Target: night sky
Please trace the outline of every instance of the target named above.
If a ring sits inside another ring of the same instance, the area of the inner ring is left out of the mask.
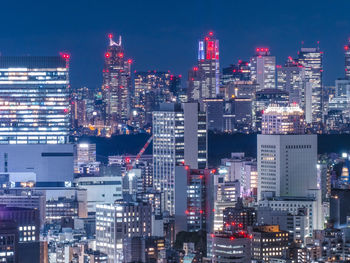
[[[92,89],[101,85],[103,58],[104,51],[108,43],[107,34],[111,32],[115,35],[122,34],[127,57],[134,58],[133,70],[169,70],[186,78],[188,69],[196,63],[197,40],[211,29],[220,40],[220,56],[221,68],[242,59],[247,59],[254,53],[254,49],[259,46],[269,47],[273,55],[277,55],[277,63],[282,65],[288,56],[296,57],[297,51],[304,40],[304,47],[314,47],[319,40],[321,49],[325,52],[324,80],[326,85],[333,85],[335,79],[344,75],[344,60],[343,47],[350,35],[350,1],[344,0],[329,1],[293,0],[288,1],[208,0],[149,1],[123,0],[105,1],[101,0],[89,1],[72,0],[68,1],[19,1],[1,1],[1,18],[0,51],[2,55],[57,55],[61,50],[71,53],[71,83],[73,87],[87,86]]]

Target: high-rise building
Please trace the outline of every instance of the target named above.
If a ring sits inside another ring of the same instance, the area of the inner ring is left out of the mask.
[[[202,99],[209,98],[215,98],[219,92],[220,79],[219,58],[219,40],[215,38],[213,32],[209,32],[207,36],[203,39],[199,41],[198,50],[198,66],[194,67],[192,72],[189,76],[188,94],[188,98],[190,101],[197,100],[201,101]],[[192,76],[196,72],[197,77]]]
[[[186,165],[194,169],[202,169],[207,167],[207,140],[206,117],[205,113],[200,111],[198,103],[184,103],[183,108],[178,104],[167,103],[161,105],[160,111],[153,112],[153,180],[154,188],[164,194],[163,203],[163,209],[170,212],[170,214],[174,214],[175,210],[175,188],[175,167],[179,165]]]
[[[318,48],[302,48],[298,53],[298,57],[297,62],[304,67],[305,71],[305,80],[310,86],[306,86],[305,93],[305,109],[306,113],[308,112],[308,107],[307,105],[309,100],[311,106],[311,119],[309,119],[308,114],[306,114],[306,121],[309,123],[319,123],[323,121],[323,86],[322,78],[323,72],[323,52]]]
[[[350,79],[350,39],[349,37],[349,42],[348,44],[344,46],[345,58],[345,77],[348,79]]]
[[[103,87],[104,98],[106,105],[106,125],[112,126],[116,123],[125,123],[129,117],[131,106],[131,98],[132,94],[131,85],[131,74],[130,70],[132,61],[131,59],[126,59],[121,37],[120,35],[118,42],[113,41],[113,35],[109,33],[109,45],[106,53],[105,54],[105,62],[103,72]]]
[[[300,105],[302,109],[304,109],[305,101],[305,70],[303,66],[298,63],[290,56],[284,66],[277,66],[277,88],[283,90],[287,91],[289,94],[289,103],[296,103]]]
[[[300,107],[295,104],[293,104],[287,107],[281,107],[270,105],[264,112],[262,116],[262,134],[305,134],[305,128],[304,113]]]
[[[188,169],[187,176],[187,208],[186,212],[187,218],[187,231],[194,232],[198,231],[203,230],[208,232],[212,230],[211,225],[213,218],[212,219],[213,201],[213,178],[212,171],[208,169]]]
[[[265,89],[267,90],[263,90],[256,92],[255,111],[255,128],[257,131],[261,131],[261,127],[262,115],[265,109],[267,109],[270,104],[272,104],[284,107],[289,105],[289,93],[286,91],[278,89]]]
[[[269,89],[276,89],[276,56],[271,56],[270,52],[268,48],[256,48],[256,54],[252,57],[250,62],[251,66],[251,80],[259,84],[258,90]]]
[[[96,206],[96,248],[102,252],[108,255],[108,263],[123,262],[125,245],[125,239],[135,237],[150,236],[152,232],[152,220],[151,207],[149,204],[139,203],[132,203],[120,202],[122,203],[106,204],[100,204]]]
[[[0,118],[1,122],[0,135],[0,144],[63,144],[68,142],[68,138],[70,126],[69,103],[69,54],[63,54],[60,56],[34,56],[12,57],[0,56],[0,73],[1,77],[0,82]]]
[[[317,171],[316,167],[317,161],[317,135],[269,135],[259,134],[257,139],[258,151],[258,200],[262,199],[265,194],[273,196],[299,196],[304,197],[308,195],[310,189],[317,189]]]
[[[205,111],[206,112],[207,124],[208,130],[219,132],[222,132],[224,128],[223,118],[224,112],[224,99],[220,98],[214,98],[210,99],[203,99]]]

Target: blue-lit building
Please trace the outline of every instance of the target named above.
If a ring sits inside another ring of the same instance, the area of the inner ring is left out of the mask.
[[[69,70],[68,66],[69,58],[69,54],[63,54],[60,56],[25,56],[14,57],[0,56],[0,144],[63,144],[68,142],[68,138],[70,126],[69,105]]]

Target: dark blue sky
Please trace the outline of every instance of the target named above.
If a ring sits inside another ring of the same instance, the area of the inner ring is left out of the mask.
[[[73,86],[87,86],[93,88],[101,85],[101,75],[104,51],[108,42],[106,37],[109,32],[122,35],[127,56],[134,59],[133,70],[146,70],[150,69],[167,70],[187,76],[187,70],[195,64],[197,40],[211,29],[220,40],[221,67],[241,59],[247,59],[254,53],[254,48],[260,45],[270,47],[272,54],[276,55],[278,63],[282,64],[289,55],[295,57],[301,41],[305,42],[305,47],[315,46],[318,40],[324,53],[324,79],[326,84],[333,84],[334,79],[344,75],[344,62],[343,47],[350,35],[350,1],[346,0],[327,1],[299,0],[282,1],[214,0],[182,0],[174,1],[120,0],[106,1],[102,0],[88,1],[73,0],[67,1],[38,1],[19,0],[15,1],[2,1],[0,19],[1,24],[0,51],[3,55],[54,55],[61,51],[71,52],[71,82]]]

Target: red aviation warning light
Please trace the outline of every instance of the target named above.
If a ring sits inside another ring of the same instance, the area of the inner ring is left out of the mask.
[[[194,71],[198,71],[198,67],[194,67],[193,70]]]
[[[109,33],[108,36],[109,39],[112,39],[113,38],[113,34],[111,33]]]
[[[124,53],[118,53],[118,57],[121,58],[125,57],[124,56]]]
[[[213,32],[211,30],[209,33],[209,36],[213,36]]]
[[[132,64],[133,60],[132,59],[128,59],[128,63],[131,64]]]
[[[349,45],[345,45],[344,48],[345,51],[349,50]]]
[[[60,53],[61,57],[66,60],[69,60],[70,59],[70,55],[67,53]]]
[[[106,52],[105,55],[106,58],[108,58],[112,55],[108,52]]]

